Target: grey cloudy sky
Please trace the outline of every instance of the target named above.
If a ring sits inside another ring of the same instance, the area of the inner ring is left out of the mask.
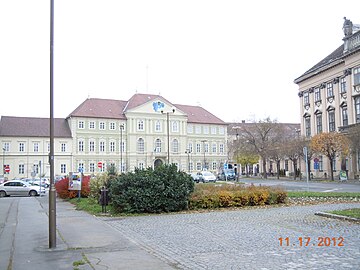
[[[55,0],[55,85],[55,117],[65,117],[88,97],[127,100],[135,93],[161,94],[165,98],[176,104],[200,105],[226,122],[264,118],[268,116],[281,122],[300,123],[298,88],[292,81],[310,68],[342,44],[342,25],[344,16],[360,25],[360,1],[346,0],[341,1],[277,0],[234,1],[230,0],[127,0]],[[50,0],[0,0],[0,88],[1,92],[0,115],[20,116],[49,117],[49,42]]]

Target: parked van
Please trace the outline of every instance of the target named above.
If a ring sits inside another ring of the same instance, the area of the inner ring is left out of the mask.
[[[220,180],[226,180],[224,181],[231,180],[235,180],[236,177],[234,169],[224,169],[219,173],[218,178]]]

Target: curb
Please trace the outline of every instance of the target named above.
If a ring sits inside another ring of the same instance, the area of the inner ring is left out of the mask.
[[[322,212],[316,212],[315,215],[322,216],[324,217],[337,219],[349,221],[356,222],[360,222],[360,219],[356,218],[350,217],[334,214]]]

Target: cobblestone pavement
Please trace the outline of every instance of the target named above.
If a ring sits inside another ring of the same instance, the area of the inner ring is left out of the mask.
[[[325,269],[360,269],[360,224],[316,216],[314,212],[360,207],[360,203],[349,203],[345,204],[330,204],[250,209],[242,209],[230,211],[216,211],[204,213],[177,214],[116,218],[100,218],[105,222],[118,230],[133,241],[149,252],[180,269]]]

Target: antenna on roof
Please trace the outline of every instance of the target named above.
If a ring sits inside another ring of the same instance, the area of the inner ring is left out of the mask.
[[[149,68],[147,64],[146,69],[146,93],[148,93],[149,88],[148,90],[149,77],[148,79],[149,73]]]

